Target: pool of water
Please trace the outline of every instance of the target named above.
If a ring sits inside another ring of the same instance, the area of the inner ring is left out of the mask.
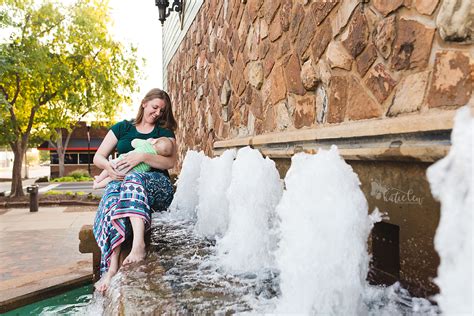
[[[87,285],[47,299],[10,311],[4,314],[5,316],[22,315],[76,315],[87,306],[92,299],[93,295],[93,284]]]

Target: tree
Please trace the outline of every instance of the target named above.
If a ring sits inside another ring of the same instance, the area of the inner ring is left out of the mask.
[[[107,24],[109,20],[106,1],[80,0],[71,7],[63,7],[44,0],[39,5],[32,0],[3,0],[0,4],[0,23],[3,28],[11,29],[11,36],[4,42],[0,43],[0,111],[3,123],[0,127],[0,131],[3,137],[1,141],[9,144],[14,154],[11,195],[16,196],[23,195],[21,175],[21,165],[31,134],[54,130],[66,119],[58,116],[54,109],[60,104],[69,117],[75,117],[81,111],[96,112],[101,108],[97,105],[109,96],[116,102],[123,100],[127,92],[134,89],[137,68],[133,50],[129,56],[122,46],[111,39],[107,31]]]
[[[106,6],[99,4],[92,5],[74,6],[76,12],[73,16],[74,21],[70,24],[68,32],[69,36],[68,43],[74,43],[74,56],[69,60],[71,69],[75,71],[78,78],[70,88],[66,97],[51,101],[43,108],[44,122],[50,132],[50,143],[56,150],[59,159],[59,177],[64,176],[64,157],[73,131],[84,117],[93,115],[96,121],[106,120],[111,121],[119,104],[130,101],[128,96],[134,91],[137,72],[137,62],[135,56],[136,51],[132,46],[128,52],[117,42],[110,38],[107,28],[108,19]]]

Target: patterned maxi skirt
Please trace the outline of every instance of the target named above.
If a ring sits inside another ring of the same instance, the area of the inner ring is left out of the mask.
[[[173,197],[173,187],[168,177],[162,173],[158,172],[147,172],[143,173],[133,172],[125,176],[123,182],[117,181],[111,181],[106,187],[98,208],[94,222],[93,233],[101,251],[100,273],[102,274],[108,270],[110,265],[110,260],[113,250],[121,244],[124,240],[132,235],[132,230],[129,217],[133,216],[138,217],[143,219],[145,224],[145,231],[149,230],[151,226],[151,213],[158,211],[163,211],[167,209],[171,202]]]

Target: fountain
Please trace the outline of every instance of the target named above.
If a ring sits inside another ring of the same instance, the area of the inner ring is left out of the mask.
[[[230,184],[232,173],[232,167],[236,154],[236,150],[228,150],[218,157],[212,159],[207,157],[203,161],[201,167],[202,176],[199,177],[198,192],[199,204],[196,209],[197,215],[197,219],[195,227],[196,233],[202,236],[213,238],[214,237],[223,235],[227,229],[229,218],[228,210],[229,204],[226,192]]]
[[[233,166],[231,183],[227,192],[229,203],[229,220],[228,229],[222,238],[217,240],[217,255],[222,265],[228,270],[235,273],[257,272],[260,270],[271,269],[274,265],[273,253],[276,248],[275,226],[276,226],[275,208],[279,201],[283,190],[275,164],[272,160],[263,158],[260,152],[247,147],[239,150]]]
[[[472,271],[473,263],[472,258],[473,242],[472,238],[473,222],[472,216],[474,191],[473,178],[473,140],[474,120],[470,113],[470,109],[466,107],[459,110],[455,119],[455,126],[452,133],[452,149],[446,157],[429,168],[427,174],[432,189],[433,195],[441,201],[441,219],[435,238],[435,247],[441,258],[435,283],[440,287],[440,294],[435,298],[442,311],[449,315],[472,314],[473,309],[472,302]]]
[[[301,153],[293,156],[290,168],[282,184],[273,162],[247,146],[236,152],[232,150],[212,159],[190,150],[184,161],[175,197],[169,212],[154,215],[151,252],[143,264],[123,268],[114,279],[104,305],[105,313],[133,314],[137,309],[141,313],[285,313],[289,312],[312,315],[388,315],[401,314],[424,315],[467,313],[472,311],[472,249],[472,178],[466,175],[472,175],[472,136],[473,120],[466,108],[459,111],[452,137],[452,149],[449,155],[429,169],[428,174],[434,195],[442,201],[442,215],[436,238],[436,248],[442,258],[436,281],[442,290],[435,298],[440,307],[425,299],[413,297],[397,283],[390,286],[373,286],[366,282],[370,259],[367,249],[367,241],[374,222],[382,221],[383,215],[375,209],[370,216],[367,201],[361,190],[358,176],[340,156],[335,145],[329,150],[321,150],[315,155]]]
[[[369,258],[367,251],[367,241],[373,221],[369,218],[367,201],[359,187],[360,183],[357,176],[338,154],[337,148],[333,146],[329,151],[320,150],[317,155],[298,154],[293,157],[291,166],[285,178],[286,189],[277,210],[280,220],[280,242],[276,256],[280,273],[280,286],[282,294],[276,311],[286,313],[293,312],[307,314],[367,314],[362,300],[368,268]],[[377,213],[373,215],[376,220],[380,219]]]

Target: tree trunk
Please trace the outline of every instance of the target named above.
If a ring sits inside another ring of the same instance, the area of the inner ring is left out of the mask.
[[[65,158],[65,152],[63,144],[62,134],[62,130],[60,129],[57,130],[58,134],[57,145],[56,150],[58,155],[59,173],[59,177],[64,177],[65,173],[65,166],[64,162]]]
[[[24,178],[27,179],[29,178],[28,167],[27,150],[25,150],[24,153]]]
[[[24,151],[18,141],[12,145],[12,149],[14,153],[14,160],[12,174],[12,182],[10,196],[13,197],[24,196],[21,173],[22,163],[24,155]]]
[[[64,177],[65,173],[65,166],[64,162],[65,158],[65,151],[63,150],[59,150],[59,147],[57,151],[58,155],[59,171],[59,177]]]

